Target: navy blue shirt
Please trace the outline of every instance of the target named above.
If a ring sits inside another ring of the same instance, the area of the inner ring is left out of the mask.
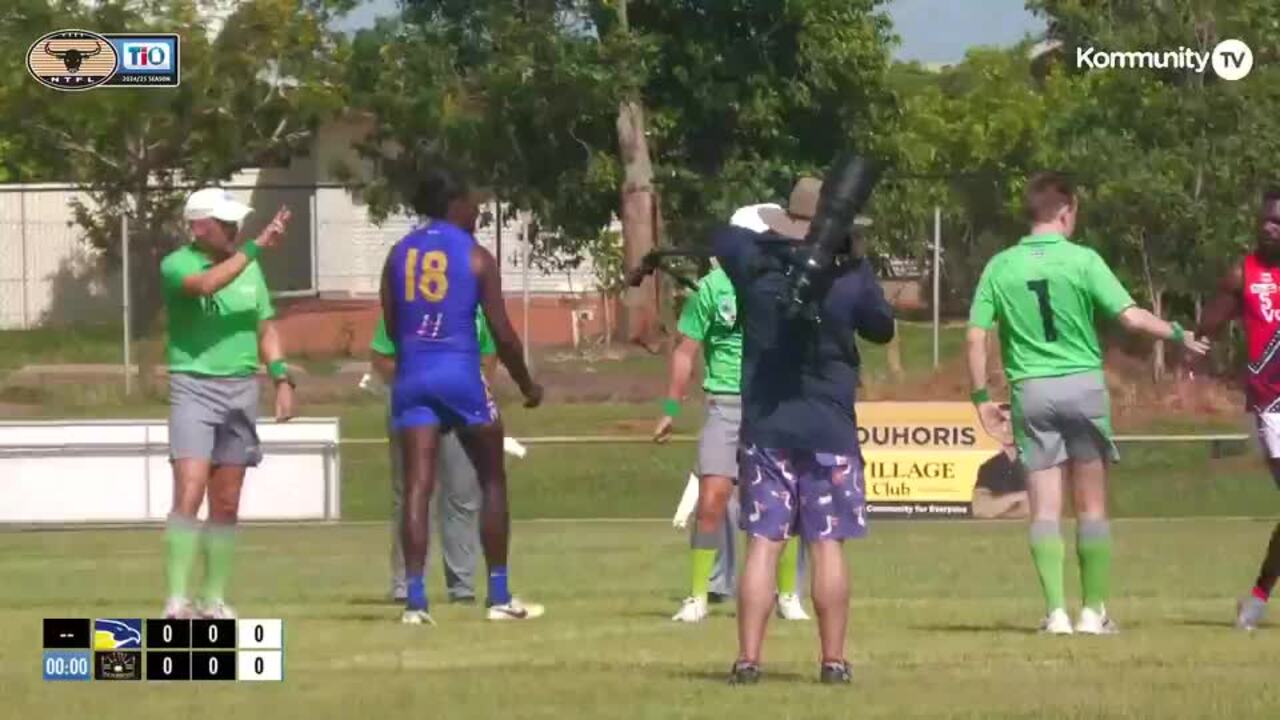
[[[887,343],[894,335],[893,313],[868,262],[836,272],[820,308],[821,324],[785,316],[776,298],[788,291],[789,283],[779,267],[771,267],[753,231],[727,226],[713,233],[713,251],[736,289],[744,335],[742,391],[743,408],[742,441],[764,447],[778,449],[799,449],[838,454],[853,454],[857,449],[857,430],[854,406],[859,364],[855,334],[875,343]]]

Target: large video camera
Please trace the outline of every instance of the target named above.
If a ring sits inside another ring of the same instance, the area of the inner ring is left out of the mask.
[[[764,236],[763,240],[771,246],[764,255],[780,263],[780,268],[789,281],[787,289],[779,295],[778,300],[786,317],[805,319],[815,323],[820,322],[820,306],[836,270],[862,262],[862,247],[854,237],[854,221],[866,204],[879,177],[879,167],[868,159],[851,155],[837,157],[824,179],[815,215],[801,244],[783,243],[775,236]]]
[[[842,155],[837,157],[824,179],[815,214],[805,238],[798,245],[793,239],[771,234],[761,235],[758,241],[762,247],[765,263],[758,271],[779,270],[788,278],[787,288],[779,294],[778,301],[787,317],[803,318],[816,323],[820,322],[819,308],[835,272],[845,266],[862,262],[862,249],[853,236],[855,219],[865,206],[879,178],[879,167],[868,159],[854,155]],[[646,276],[657,270],[663,270],[691,289],[697,286],[662,264],[665,259],[678,256],[705,257],[708,253],[702,250],[655,250],[646,255],[640,265],[627,274],[627,285],[638,286]]]

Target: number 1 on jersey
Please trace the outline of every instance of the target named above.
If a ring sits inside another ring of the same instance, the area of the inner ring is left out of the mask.
[[[1048,280],[1041,279],[1027,282],[1027,287],[1037,295],[1039,311],[1042,319],[1045,341],[1053,342],[1058,339],[1050,298]]]
[[[409,248],[405,264],[405,302],[413,302],[416,290],[427,301],[438,302],[444,299],[448,290],[448,281],[446,273],[448,262],[447,254],[441,251],[430,251],[422,254],[419,275],[419,249]]]

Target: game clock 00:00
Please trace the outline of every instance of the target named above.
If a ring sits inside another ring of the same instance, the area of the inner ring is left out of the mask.
[[[43,620],[43,646],[42,671],[45,681],[81,681],[96,680],[119,681],[282,681],[284,676],[284,627],[282,619],[193,620],[117,618],[52,618]]]

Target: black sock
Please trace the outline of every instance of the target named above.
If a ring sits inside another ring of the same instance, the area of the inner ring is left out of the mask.
[[[1265,557],[1262,563],[1259,575],[1255,584],[1255,591],[1266,595],[1270,595],[1280,574],[1280,523],[1278,523],[1272,534]]]

